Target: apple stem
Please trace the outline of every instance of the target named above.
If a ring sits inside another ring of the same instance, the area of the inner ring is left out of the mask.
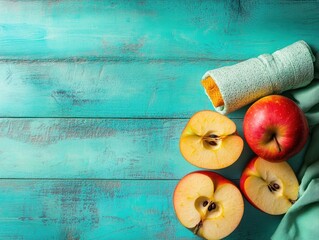
[[[196,236],[199,230],[201,226],[202,228],[202,220],[200,220],[200,222],[196,225],[194,231],[193,232]]]
[[[281,152],[281,148],[279,143],[275,135],[273,137],[277,145],[279,152]]]

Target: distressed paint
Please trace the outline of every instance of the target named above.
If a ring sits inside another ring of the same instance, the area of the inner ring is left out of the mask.
[[[90,117],[159,118],[187,118],[201,109],[214,109],[199,82],[206,69],[233,64],[233,61],[181,62],[152,61],[148,62],[70,62],[53,62],[34,62],[0,63],[0,87],[2,91],[0,95],[0,117]],[[230,116],[243,117],[243,111],[239,111]]]
[[[4,178],[85,178],[120,179],[179,179],[187,173],[199,169],[184,160],[179,150],[179,137],[188,120],[183,119],[72,119],[0,119],[0,176]],[[242,169],[254,155],[246,143],[241,157],[230,167],[216,171],[231,179],[238,179],[241,175]],[[295,169],[299,168],[304,151],[289,160]],[[242,119],[234,119],[239,135],[243,138],[242,125]]]
[[[177,180],[154,180],[150,181],[140,180],[127,181],[123,180],[114,181],[98,180],[1,180],[0,185],[1,212],[0,225],[0,239],[7,239],[113,239],[123,239],[123,235],[129,239],[199,239],[181,225],[175,216],[172,200],[172,194],[177,183]],[[239,239],[255,239],[268,240],[281,218],[280,216],[272,216],[258,211],[245,201],[245,211],[243,219],[238,228],[226,239],[230,240]],[[250,226],[253,221],[254,225]]]
[[[166,59],[199,59],[203,58],[216,59],[245,59],[253,56],[257,53],[275,50],[300,39],[303,39],[318,46],[318,19],[319,3],[315,1],[262,1],[239,1],[234,0],[220,1],[115,1],[94,1],[0,1],[0,46],[2,59],[53,59],[92,58],[141,59],[157,58]]]

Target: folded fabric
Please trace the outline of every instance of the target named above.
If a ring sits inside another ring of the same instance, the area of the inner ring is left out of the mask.
[[[202,81],[205,91],[214,106],[216,111],[223,114],[227,114],[236,110],[266,95],[281,93],[288,90],[295,89],[308,85],[314,79],[314,56],[309,46],[303,41],[299,41],[271,54],[264,54],[257,57],[239,63],[232,66],[228,66],[208,71],[203,76]]]
[[[286,95],[288,97],[292,98],[299,106],[302,109],[306,116],[309,124],[311,128],[312,127],[317,124],[319,124],[319,80],[315,79],[310,84],[305,87],[298,89],[286,92],[282,95]]]
[[[300,89],[288,92],[287,95],[291,97],[301,108],[305,113],[311,128],[311,138],[304,157],[303,164],[298,174],[299,182],[300,180],[299,198],[292,206],[284,216],[271,239],[274,240],[304,240],[315,240],[319,238],[319,150],[318,146],[319,140],[319,80],[313,80],[312,83],[305,87]]]

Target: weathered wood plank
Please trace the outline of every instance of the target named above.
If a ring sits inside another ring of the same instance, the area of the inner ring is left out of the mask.
[[[319,20],[319,5],[318,1],[255,1],[170,1],[97,1],[8,1],[0,1],[0,51],[1,59],[51,59],[94,58],[140,59],[203,59],[246,59],[259,53],[273,51],[298,40],[303,39],[315,46],[319,46],[318,40]]]
[[[189,117],[199,110],[213,108],[200,83],[200,79],[207,69],[214,68],[235,63],[230,61],[184,62],[174,62],[152,61],[148,62],[79,62],[75,63],[59,62],[34,62],[12,63],[0,63],[0,117],[122,117],[129,118],[136,117],[140,118],[163,117],[172,117],[177,118]],[[239,111],[230,116],[243,116],[243,111]]]
[[[91,178],[114,179],[178,179],[197,168],[185,161],[179,151],[179,137],[188,119],[0,119],[0,177],[5,178]],[[217,171],[230,179],[238,179],[247,162],[254,155],[246,144],[239,160],[230,167]],[[296,170],[302,161],[303,152],[290,160]],[[242,119],[235,119],[239,134],[243,137],[242,128]]]
[[[189,231],[183,228],[178,221],[173,210],[172,195],[178,181],[172,180],[136,181],[72,180],[64,181],[56,180],[52,181],[42,180],[0,180],[0,198],[1,202],[0,217],[0,239],[7,239],[124,239],[198,239]],[[245,210],[244,217],[240,225],[227,239],[254,239],[257,235],[259,239],[268,240],[282,217],[267,215],[255,209],[245,201]]]

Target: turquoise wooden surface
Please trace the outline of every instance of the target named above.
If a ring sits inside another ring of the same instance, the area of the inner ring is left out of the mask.
[[[154,180],[150,181],[140,180],[61,180],[2,180],[0,184],[1,190],[0,194],[1,200],[1,215],[6,217],[1,217],[1,239],[120,239],[197,239],[192,232],[184,229],[175,217],[170,196],[176,185],[177,180]],[[274,217],[257,211],[245,201],[246,213],[242,222],[233,235],[228,238],[232,240],[237,239],[268,239],[281,217]],[[246,227],[248,223],[254,222],[254,227]]]
[[[184,119],[100,119],[66,118],[60,119],[15,118],[6,119],[2,118],[0,122],[0,145],[3,150],[0,154],[1,164],[0,175],[4,178],[79,178],[124,179],[179,179],[189,172],[199,169],[186,162],[179,152],[179,137],[188,120]],[[246,143],[242,155],[231,167],[215,171],[230,179],[239,179],[241,171],[254,155]],[[297,170],[301,163],[303,151],[289,160],[292,166]],[[233,119],[238,127],[238,132],[243,138],[242,119]]]
[[[0,203],[0,239],[198,239],[192,233],[183,228],[175,217],[172,205],[172,194],[177,181],[186,174],[198,169],[183,160],[178,147],[179,136],[189,117],[197,111],[212,108],[199,83],[200,78],[206,70],[232,64],[263,53],[272,52],[300,39],[307,41],[316,50],[319,46],[319,1],[107,1],[64,1],[0,1]],[[263,214],[245,202],[245,213],[240,227],[226,239],[269,239],[281,218]],[[240,160],[232,166],[219,172],[237,183],[243,167],[253,154],[246,145]],[[246,109],[242,109],[230,115],[242,135],[242,119]],[[289,161],[297,171],[304,152]]]
[[[317,44],[317,38],[316,34],[319,8],[317,1],[309,1],[305,3],[298,1],[173,1],[168,0],[160,1],[102,1],[69,1],[64,1],[10,1],[1,1],[0,5],[1,25],[1,37],[0,44],[3,55],[1,59],[58,59],[63,60],[84,59],[123,60],[132,61],[141,59],[147,62],[151,59],[194,61],[205,59],[237,59],[242,60],[257,54],[275,50],[300,39],[304,39],[311,44]]]
[[[5,117],[117,117],[126,118],[130,117],[139,118],[187,118],[197,111],[212,108],[199,82],[204,70],[211,67],[218,67],[235,62],[223,61],[189,62],[145,61],[141,62],[137,61],[117,61],[70,62],[55,62],[50,60],[45,62],[26,62],[0,63],[0,73],[3,78],[0,87],[5,91],[0,97],[1,115]],[[171,93],[173,88],[175,94]]]

